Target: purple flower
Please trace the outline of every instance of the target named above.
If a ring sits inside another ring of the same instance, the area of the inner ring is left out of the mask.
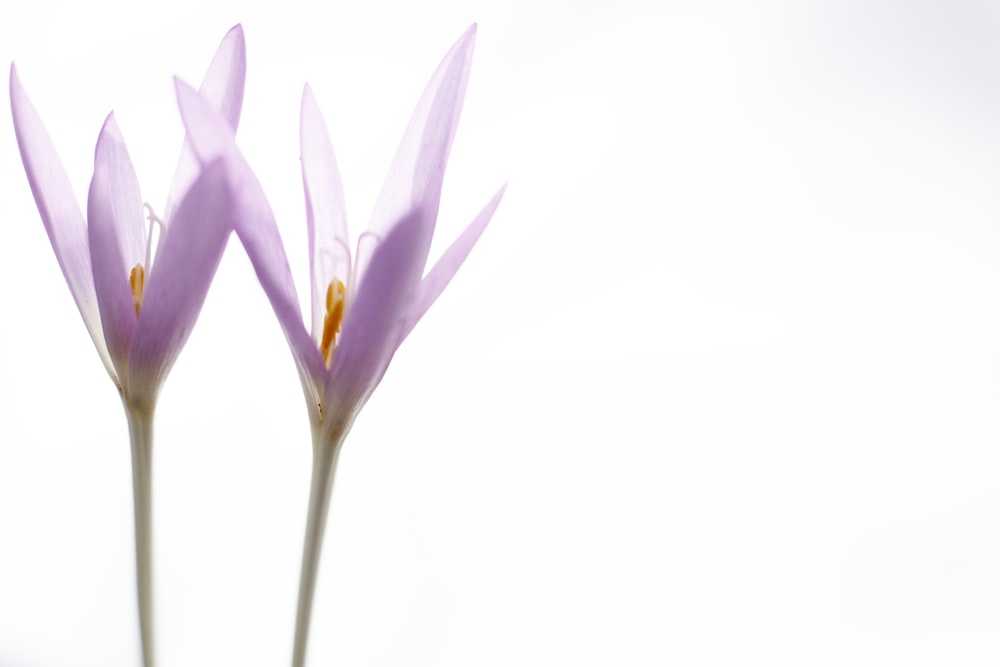
[[[300,371],[313,423],[322,427],[323,439],[336,440],[346,431],[382,377],[398,347],[452,279],[485,228],[504,193],[500,190],[424,276],[424,272],[439,205],[442,182],[466,87],[475,36],[473,25],[444,57],[417,104],[366,231],[360,236],[354,255],[350,251],[341,181],[326,127],[309,86],[305,87],[301,111],[301,153],[310,248],[312,323],[311,332],[306,329],[283,246],[270,207],[256,177],[236,147],[233,136],[207,99],[179,80],[177,86],[179,104],[189,138],[204,165],[225,155],[236,196],[234,225],[282,327]]]
[[[108,116],[98,138],[85,220],[66,174],[40,118],[28,98],[12,64],[10,94],[16,136],[31,190],[60,266],[100,356],[121,395],[129,425],[133,467],[138,605],[144,667],[154,666],[152,582],[151,495],[152,422],[158,390],[187,339],[199,313],[232,228],[233,207],[224,163],[200,164],[185,141],[161,221],[141,199],[137,178],[113,114]],[[245,74],[245,49],[242,28],[237,25],[225,36],[210,66],[201,89],[204,99],[221,115],[229,133],[234,132],[240,115]],[[153,222],[161,223],[160,243],[153,252]],[[143,220],[143,206],[150,210],[148,230]]]
[[[224,156],[236,198],[235,230],[245,248],[280,323],[297,364],[313,428],[314,471],[301,584],[293,666],[303,663],[315,574],[335,463],[342,443],[355,418],[380,381],[398,347],[452,279],[485,228],[504,194],[502,188],[428,272],[424,272],[438,211],[443,178],[468,79],[475,36],[473,25],[444,57],[419,100],[365,232],[351,255],[341,182],[327,130],[310,88],[305,88],[301,110],[301,160],[306,201],[311,275],[311,331],[306,328],[274,217],[256,177],[235,146],[233,135],[207,100],[179,81],[177,90],[181,114],[195,151],[204,164]]]
[[[206,165],[203,169],[185,143],[166,205],[160,242],[154,255],[152,245],[154,216],[151,207],[149,228],[144,222],[138,181],[113,113],[109,114],[98,138],[85,222],[65,171],[39,115],[28,98],[12,64],[10,82],[10,94],[16,137],[29,183],[57,259],[101,359],[126,400],[137,405],[152,405],[162,382],[188,336],[199,313],[228,236],[231,210],[222,165]],[[226,36],[211,63],[201,91],[235,132],[241,110],[245,69],[245,52],[242,28],[236,25]]]

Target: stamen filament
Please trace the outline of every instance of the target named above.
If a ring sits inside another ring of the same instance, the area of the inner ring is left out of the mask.
[[[149,203],[143,203],[143,207],[147,212],[147,218],[149,225],[147,236],[146,252],[144,266],[150,266],[152,261],[153,232],[156,225],[159,225],[161,232],[166,229],[164,221],[157,216]]]

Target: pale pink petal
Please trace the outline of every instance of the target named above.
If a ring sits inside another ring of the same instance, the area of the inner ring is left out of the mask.
[[[400,344],[404,340],[446,287],[465,260],[487,226],[500,202],[505,190],[506,185],[500,189],[462,233],[450,246],[418,285],[414,299],[406,315],[399,340]]]
[[[209,102],[213,108],[219,111],[235,133],[238,124],[243,100],[246,65],[245,40],[242,26],[238,24],[230,29],[220,44],[207,70],[199,91]],[[171,220],[181,197],[185,194],[191,183],[198,175],[200,166],[186,137],[169,192],[164,211],[164,220]]]
[[[95,152],[94,171],[88,199],[88,228],[93,270],[93,276],[106,343],[119,378],[127,378],[128,356],[136,321],[136,311],[129,279],[132,268],[145,259],[145,236],[142,218],[142,208],[137,179],[123,140],[112,113],[107,118],[99,136]]]
[[[391,226],[416,207],[422,208],[432,220],[436,219],[445,169],[459,118],[471,66],[476,30],[474,23],[444,57],[425,89],[412,116],[373,212],[368,229],[377,238],[383,238]],[[370,246],[360,246],[355,261],[355,271],[362,276],[370,254]]]
[[[258,180],[235,144],[233,133],[224,120],[201,96],[185,83],[177,79],[176,84],[179,107],[191,143],[201,163],[208,163],[219,157],[226,158],[230,183],[234,190],[234,226],[290,345],[293,355],[303,371],[317,386],[322,387],[328,373],[318,348],[304,325],[290,270],[273,214]]]
[[[305,194],[310,258],[312,317],[312,335],[318,346],[321,340],[326,312],[326,294],[328,286],[335,278],[347,284],[350,276],[351,258],[342,183],[326,125],[308,83],[304,90],[301,109],[300,137],[302,173]]]
[[[21,85],[13,63],[10,75],[10,98],[16,137],[28,180],[38,209],[58,262],[89,333],[110,375],[117,379],[104,338],[94,283],[86,224],[66,173],[43,124]]]
[[[340,338],[332,354],[330,373],[323,399],[326,427],[331,430],[349,424],[379,383],[398,345],[401,326],[426,262],[426,240],[433,232],[433,219],[418,208],[393,226],[385,240],[377,247],[345,320]]]
[[[232,228],[233,205],[224,164],[220,159],[206,167],[180,202],[173,222],[164,233],[157,259],[148,276],[146,290],[129,357],[128,376],[128,389],[131,400],[151,402],[189,336],[203,304]]]

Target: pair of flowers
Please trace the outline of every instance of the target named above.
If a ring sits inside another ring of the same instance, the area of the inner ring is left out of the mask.
[[[11,66],[10,95],[17,140],[31,189],[57,258],[92,339],[124,402],[132,446],[139,612],[144,665],[154,665],[150,500],[152,420],[159,388],[189,336],[232,230],[240,238],[286,337],[301,379],[313,433],[313,470],[292,665],[304,664],[314,585],[337,457],[351,424],[380,381],[397,348],[450,281],[489,222],[503,194],[502,188],[425,275],[424,271],[438,210],[444,172],[460,113],[471,62],[476,26],[471,27],[445,55],[417,104],[366,231],[351,254],[341,182],[326,126],[308,84],[302,98],[300,139],[310,255],[312,328],[306,328],[274,217],[263,190],[235,143],[245,80],[245,43],[241,26],[235,26],[223,40],[198,91],[177,80],[177,98],[187,135],[161,221],[141,200],[138,181],[112,113],[98,136],[85,220],[47,132]],[[155,224],[162,226],[154,253],[152,242]]]

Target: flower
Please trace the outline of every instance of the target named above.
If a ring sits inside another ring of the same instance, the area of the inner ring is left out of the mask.
[[[153,415],[158,391],[196,321],[232,228],[233,207],[223,162],[200,164],[185,141],[166,205],[164,222],[149,212],[150,229],[144,227],[138,181],[113,114],[108,116],[98,138],[85,222],[64,169],[45,129],[11,65],[10,94],[16,136],[28,180],[57,259],[101,359],[121,395],[128,422],[132,457],[138,614],[144,667],[155,666],[152,587],[151,468]],[[227,33],[210,65],[200,90],[231,133],[235,131],[242,104],[245,69],[245,45],[241,26],[236,26]],[[162,224],[161,240],[153,257],[153,222]]]
[[[313,429],[313,466],[293,652],[293,667],[304,665],[315,582],[334,473],[341,446],[355,418],[381,380],[397,348],[450,282],[489,222],[503,195],[502,188],[457,238],[428,273],[424,273],[439,206],[443,178],[468,79],[475,36],[474,24],[447,53],[420,97],[366,230],[359,239],[354,255],[350,253],[341,182],[326,126],[308,84],[302,97],[300,142],[309,238],[312,328],[306,329],[273,213],[253,172],[236,147],[233,135],[208,101],[182,82],[177,83],[178,104],[192,145],[204,165],[220,158],[225,160],[236,207],[234,226],[283,330],[297,364]]]
[[[188,336],[200,310],[231,229],[229,204],[222,165],[200,165],[185,142],[165,208],[165,221],[161,221],[149,210],[150,229],[145,228],[137,178],[113,113],[108,116],[98,138],[85,222],[65,171],[46,130],[20,82],[15,65],[11,65],[10,96],[16,137],[29,183],[57,259],[88,330],[109,374],[127,402],[151,410],[160,386]],[[224,38],[209,68],[201,89],[207,100],[221,112],[234,132],[242,104],[245,69],[245,50],[242,29],[236,25]],[[154,219],[164,227],[154,258],[152,246]]]
[[[312,328],[307,332],[275,219],[257,178],[237,148],[232,134],[205,98],[181,81],[176,82],[180,112],[196,154],[204,164],[225,156],[235,194],[234,226],[285,334],[300,373],[311,417],[326,441],[340,440],[383,376],[397,348],[450,282],[489,222],[503,195],[502,187],[425,276],[424,271],[438,210],[444,172],[460,113],[471,62],[476,26],[472,25],[444,57],[421,96],[389,172],[366,232],[360,236],[353,258],[350,252],[341,181],[326,126],[308,84],[302,98],[300,142],[310,248]]]

